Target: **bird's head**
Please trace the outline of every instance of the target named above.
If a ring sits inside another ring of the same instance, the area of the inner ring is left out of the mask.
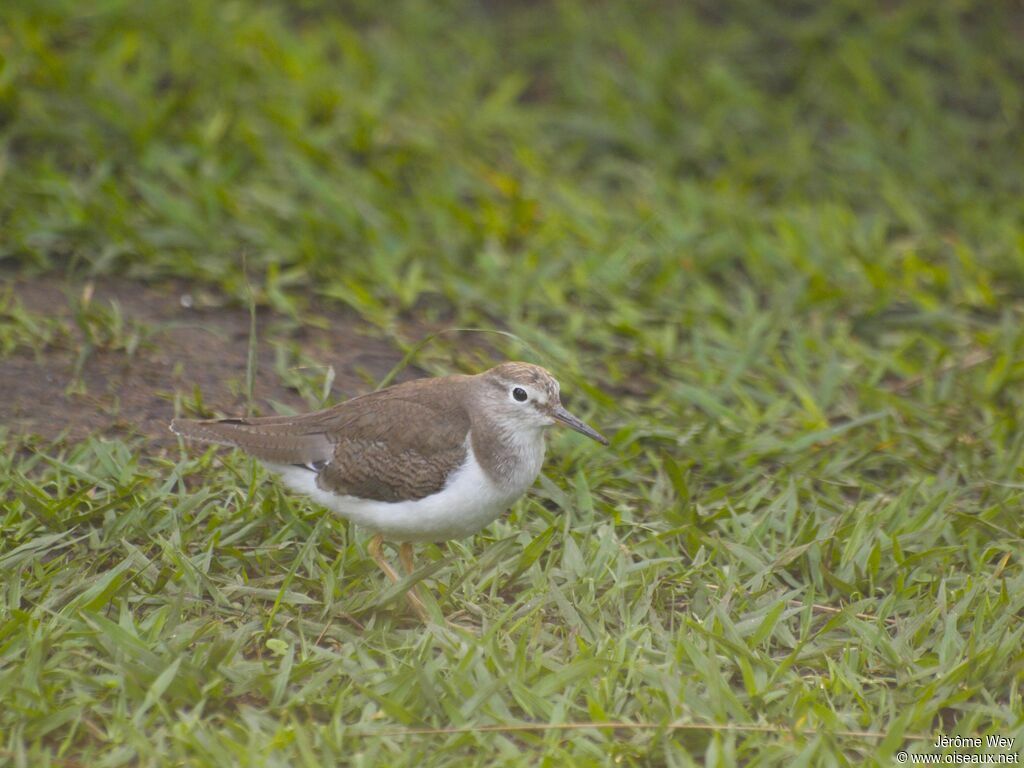
[[[489,411],[508,425],[525,429],[530,428],[541,429],[558,424],[564,425],[604,445],[608,445],[608,440],[591,427],[565,409],[560,400],[560,387],[558,381],[545,369],[539,366],[522,362],[505,362],[479,375],[483,383],[482,396]]]

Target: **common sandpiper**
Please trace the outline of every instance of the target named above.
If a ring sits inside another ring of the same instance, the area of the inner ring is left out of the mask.
[[[186,438],[237,447],[257,458],[279,475],[286,486],[374,533],[367,550],[392,582],[401,578],[381,552],[384,539],[399,543],[399,557],[407,573],[413,571],[412,542],[440,542],[472,535],[493,521],[533,484],[540,471],[545,452],[545,429],[560,423],[606,446],[609,441],[562,406],[558,381],[544,367],[522,362],[506,362],[479,374],[417,379],[360,396],[323,410],[300,415],[200,420],[174,419],[170,430]],[[419,616],[428,619],[423,603],[411,590],[407,597]]]

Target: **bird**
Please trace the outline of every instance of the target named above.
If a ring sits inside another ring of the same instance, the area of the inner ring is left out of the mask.
[[[476,375],[453,375],[412,380],[349,399],[326,409],[293,416],[200,419],[174,418],[169,429],[183,438],[235,447],[258,459],[289,488],[372,533],[367,551],[392,583],[401,578],[381,551],[385,540],[399,544],[399,557],[404,570],[413,573],[413,543],[438,542],[471,536],[489,524],[527,491],[537,478],[545,456],[545,430],[562,424],[606,446],[610,441],[561,405],[559,382],[547,369],[529,362],[507,361]],[[429,621],[423,602],[410,590],[406,598],[421,620]]]

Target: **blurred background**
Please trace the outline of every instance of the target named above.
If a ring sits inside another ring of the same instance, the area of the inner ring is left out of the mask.
[[[610,635],[650,649],[617,648],[651,673],[608,683],[607,697],[578,688],[591,672],[544,677],[576,663],[576,645],[538,640],[549,668],[521,684],[541,686],[558,711],[495,683],[493,720],[597,718],[793,721],[906,732],[1006,730],[1020,708],[1022,413],[1024,393],[1024,5],[1009,0],[596,2],[430,2],[15,0],[0,7],[0,416],[10,445],[65,445],[98,483],[114,465],[140,473],[134,493],[168,493],[153,462],[184,460],[164,428],[172,414],[305,409],[369,390],[409,359],[398,376],[480,370],[503,356],[539,361],[560,376],[569,406],[616,440],[607,454],[558,434],[540,493],[496,530],[525,549],[460,577],[456,604],[499,582],[510,605],[561,579],[572,599],[548,608],[594,653]],[[10,551],[34,537],[45,505],[86,480],[55,480],[35,462],[9,447],[0,498],[9,503]],[[398,722],[449,722],[452,714],[410,683]],[[876,744],[814,743],[835,761],[864,758]],[[679,764],[719,742],[706,734],[656,758]],[[674,633],[682,615],[708,629],[690,647]],[[633,735],[620,754],[642,761],[657,739]],[[295,516],[266,528],[269,536],[311,529]],[[618,556],[636,565],[613,580],[600,564]],[[600,736],[581,734],[573,745],[607,755]],[[646,699],[649,686],[672,678],[680,686]],[[209,476],[209,460],[174,471]],[[234,712],[234,692],[208,706]],[[586,575],[598,592],[573,593]],[[267,700],[282,701],[267,671]],[[805,746],[780,749],[783,765]],[[125,533],[105,531],[115,552]],[[658,626],[641,642],[630,630]],[[453,332],[476,327],[512,335]]]
[[[671,380],[702,391],[683,398],[719,420],[734,408],[762,410],[761,397],[736,398],[747,370],[771,354],[804,359],[802,375],[858,385],[911,377],[1020,346],[1014,325],[1024,284],[1021,7],[1015,3],[702,3],[457,2],[380,4],[356,2],[22,2],[5,5],[0,43],[0,261],[7,281],[44,275],[91,279],[123,309],[140,285],[177,278],[177,294],[212,292],[206,303],[256,304],[301,323],[311,308],[346,309],[402,345],[452,325],[498,328],[518,334],[548,365],[649,397]],[[799,418],[819,422],[841,392],[831,385],[818,403],[783,384]],[[449,361],[464,337],[430,345]],[[1006,360],[990,389],[1018,373]],[[36,306],[54,306],[47,292]]]

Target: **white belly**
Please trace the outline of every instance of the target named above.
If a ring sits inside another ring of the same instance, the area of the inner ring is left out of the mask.
[[[485,473],[469,448],[464,466],[451,475],[445,487],[437,493],[415,501],[385,502],[332,494],[317,487],[315,473],[301,467],[267,463],[268,467],[280,475],[285,485],[295,491],[309,496],[319,504],[365,528],[384,535],[387,540],[405,542],[440,541],[472,535],[493,521],[525,491],[528,484],[519,489],[505,489],[496,484]]]

